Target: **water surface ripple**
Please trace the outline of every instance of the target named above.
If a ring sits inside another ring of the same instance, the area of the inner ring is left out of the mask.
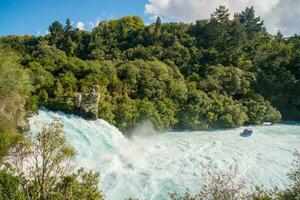
[[[143,199],[153,199],[158,200],[166,198],[169,192],[184,192],[187,186],[193,192],[197,192],[201,184],[202,165],[211,161],[220,169],[227,169],[230,165],[237,164],[242,177],[259,185],[267,187],[277,186],[284,189],[289,183],[286,175],[290,168],[294,150],[300,151],[300,125],[281,124],[272,126],[253,126],[254,133],[252,137],[245,138],[239,136],[243,128],[227,130],[187,132],[172,132],[161,134],[155,134],[147,126],[141,127],[136,131],[137,135],[130,139],[125,138],[120,131],[103,120],[89,121],[72,115],[68,115],[58,112],[51,112],[44,110],[40,110],[39,115],[34,116],[30,119],[31,131],[35,131],[38,126],[36,122],[49,122],[54,117],[60,118],[64,128],[66,136],[71,144],[76,148],[78,154],[74,163],[76,167],[84,167],[101,172],[101,188],[109,200],[117,200],[132,197]]]

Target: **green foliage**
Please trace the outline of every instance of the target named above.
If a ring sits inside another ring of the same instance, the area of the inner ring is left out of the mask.
[[[199,129],[208,128],[208,124],[207,124],[206,120],[211,121],[211,118],[213,118],[213,113],[209,113],[209,111],[208,111],[211,106],[211,101],[208,96],[204,92],[192,91],[188,94],[187,100],[183,107],[179,112],[178,116],[179,120],[179,127],[183,129]],[[207,116],[210,118],[206,119],[206,117]]]
[[[203,80],[200,87],[204,90],[208,92],[214,92],[224,94],[224,93],[234,97],[237,96],[244,96],[251,91],[251,82],[254,81],[255,77],[254,75],[248,72],[246,72],[238,68],[232,67],[224,67],[220,65],[218,66],[212,66],[207,68],[206,73],[206,79]]]
[[[49,40],[51,44],[55,44],[59,42],[61,42],[62,39],[64,35],[63,25],[60,22],[56,21],[54,22],[53,22],[49,28],[50,35],[49,36]]]
[[[248,123],[253,124],[261,124],[264,122],[268,122],[275,123],[281,120],[281,116],[280,112],[279,112],[271,106],[269,102],[265,101],[263,97],[259,95],[252,95],[252,97],[244,101],[244,104],[247,108],[247,112],[246,112],[249,118],[249,119]]]
[[[4,131],[0,129],[0,164],[2,164],[3,160],[8,153],[11,147],[15,146],[22,138],[23,137],[19,134],[14,132],[10,132]]]
[[[1,70],[0,79],[0,93],[1,97],[6,97],[13,94],[17,94],[24,95],[29,93],[30,88],[30,84],[28,76],[26,72],[22,67],[20,64],[20,57],[14,52],[11,49],[0,46],[0,72]]]
[[[62,126],[57,123],[46,125],[35,135],[27,138],[17,132],[25,131],[23,126],[27,124],[26,117],[33,112],[38,109],[38,103],[41,105],[51,105],[51,103],[57,102],[66,107],[71,106],[64,100],[68,97],[72,96],[74,92],[78,90],[77,85],[77,79],[74,74],[78,71],[65,71],[60,68],[68,63],[68,68],[74,67],[73,63],[67,61],[65,54],[54,47],[48,45],[44,42],[41,42],[35,47],[40,50],[35,52],[36,60],[26,60],[27,71],[21,64],[21,56],[8,47],[0,46],[0,146],[0,200],[17,200],[74,199],[99,200],[104,198],[98,188],[99,178],[99,173],[86,172],[81,169],[77,173],[72,173],[72,168],[69,161],[75,156],[75,150],[67,142],[62,132]],[[104,63],[102,71],[108,75],[112,72]],[[57,27],[53,29],[53,33],[57,34]],[[33,84],[33,89],[32,91],[31,80]],[[4,161],[7,162],[4,166]]]
[[[55,199],[66,200],[100,200],[104,199],[104,197],[101,193],[98,188],[99,180],[99,173],[94,173],[91,171],[86,172],[81,168],[76,172],[70,175],[63,177],[60,183],[58,183],[58,184],[54,190],[56,191],[51,198]]]
[[[55,21],[49,28],[49,34],[44,37],[22,37],[10,36],[0,38],[2,43],[18,51],[22,56],[22,63],[29,72],[34,89],[28,105],[34,109],[40,106],[72,113],[77,112],[73,97],[78,93],[87,93],[93,85],[99,85],[101,97],[98,107],[98,116],[108,121],[123,130],[131,129],[135,124],[147,118],[152,121],[157,129],[166,130],[171,128],[190,129],[201,129],[223,127],[236,127],[246,124],[260,124],[266,121],[275,123],[281,120],[300,120],[300,98],[299,94],[300,74],[300,36],[285,38],[279,35],[274,36],[267,33],[262,20],[256,15],[253,6],[231,17],[227,7],[221,6],[212,14],[210,19],[200,20],[192,24],[176,23],[162,23],[160,16],[155,23],[146,26],[140,17],[132,16],[100,22],[91,32],[80,30],[72,27],[69,18],[64,25]]]
[[[5,170],[1,170],[0,173],[0,200],[24,200],[26,199],[24,195],[20,190],[19,181],[17,177],[15,177]]]
[[[29,101],[31,102],[29,98],[29,94],[31,89],[31,86],[28,74],[26,70],[24,70],[20,63],[20,56],[10,48],[5,47],[1,45],[0,48],[0,101],[0,163],[2,162],[2,158],[4,157],[11,146],[13,146],[20,137],[18,132],[24,131],[24,121],[27,115],[34,106],[35,105],[29,106]],[[26,100],[27,102],[28,113],[25,112]]]
[[[160,17],[161,16],[158,16],[155,24],[157,27],[160,27],[162,23],[162,21]]]
[[[16,148],[16,163],[20,162],[27,167],[21,167],[17,164],[15,167],[21,181],[22,188],[24,188],[24,193],[29,195],[36,199],[49,199],[53,189],[61,180],[65,175],[69,169],[70,161],[75,155],[75,150],[67,142],[63,134],[61,125],[54,121],[52,124],[47,125],[43,125],[42,129],[36,133],[35,137],[28,138],[28,141],[22,141]],[[25,156],[31,159],[25,159]]]
[[[239,16],[240,22],[244,25],[246,30],[248,34],[250,39],[254,39],[253,38],[255,34],[255,33],[263,31],[264,27],[263,25],[263,21],[261,21],[260,17],[255,17],[255,12],[253,7],[247,7],[244,11],[243,10]]]
[[[232,128],[248,124],[275,123],[281,120],[300,120],[300,37],[296,35],[285,39],[280,33],[275,36],[268,34],[261,19],[255,15],[253,7],[236,14],[231,18],[227,8],[220,6],[208,19],[200,20],[192,24],[176,23],[163,23],[158,16],[156,23],[146,26],[140,17],[132,16],[100,22],[91,32],[80,30],[73,27],[69,18],[64,25],[56,21],[49,26],[49,34],[43,37],[25,36],[14,36],[0,37],[0,162],[12,146],[23,149],[27,156],[40,157],[26,174],[16,170],[17,178],[12,172],[0,171],[0,199],[58,199],[103,199],[101,192],[97,190],[99,175],[81,170],[64,174],[60,173],[62,169],[69,170],[64,163],[74,157],[74,150],[66,142],[61,131],[61,126],[53,124],[38,134],[33,140],[25,141],[18,135],[18,118],[20,111],[16,105],[25,107],[30,115],[41,106],[73,113],[77,111],[75,99],[77,93],[89,93],[93,85],[98,85],[101,94],[98,109],[98,117],[106,120],[126,132],[137,124],[149,119],[158,130],[179,129],[195,130],[213,128]],[[208,183],[200,195],[205,199],[228,195],[225,199],[236,199],[240,188],[231,187],[225,192],[218,181],[236,177],[234,173],[214,173],[207,179]],[[260,190],[251,198],[256,199],[296,199],[299,195],[299,171],[297,167],[289,176],[292,182],[288,190],[272,192]],[[34,150],[39,149],[44,152],[42,147],[51,148],[53,153],[49,158],[46,165],[41,165],[40,160],[45,160],[44,154],[39,154]],[[187,192],[186,197],[172,196],[172,198],[192,200],[198,198]],[[49,163],[59,167],[50,170]],[[28,176],[35,174],[39,175],[35,180]],[[48,176],[40,176],[47,171]]]
[[[104,198],[101,192],[98,188],[99,180],[99,174],[91,171],[87,172],[80,168],[77,172],[73,172],[73,167],[71,164],[71,159],[73,159],[76,154],[75,149],[69,145],[62,131],[62,125],[55,119],[51,124],[40,124],[36,126],[43,125],[38,132],[26,138],[27,139],[20,140],[14,148],[13,155],[9,160],[9,174],[3,171],[0,172],[0,194],[7,195],[3,197],[12,197],[12,199],[41,200],[49,199],[58,200],[62,199],[69,200],[79,200],[83,199],[88,200],[100,200]],[[15,189],[15,193],[11,193],[13,189]]]

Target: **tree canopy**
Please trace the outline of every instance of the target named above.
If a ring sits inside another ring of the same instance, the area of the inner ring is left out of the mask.
[[[260,124],[266,121],[274,123],[282,119],[287,120],[300,120],[299,84],[300,74],[300,37],[296,35],[287,39],[282,35],[272,35],[267,32],[261,19],[256,15],[253,7],[247,8],[240,13],[236,13],[230,18],[230,11],[222,5],[212,14],[210,19],[199,20],[192,24],[178,23],[163,23],[162,18],[158,17],[155,23],[146,26],[140,17],[132,16],[117,19],[102,21],[91,31],[80,30],[73,27],[68,18],[65,25],[56,21],[51,24],[47,35],[38,37],[30,36],[9,36],[0,38],[1,44],[9,46],[20,54],[22,64],[29,74],[33,85],[32,97],[35,101],[36,107],[44,106],[50,109],[62,110],[66,112],[74,113],[74,104],[72,100],[77,92],[88,92],[93,85],[100,85],[101,99],[98,106],[98,117],[106,120],[124,130],[128,130],[145,118],[150,119],[159,130],[175,129],[199,129],[215,127],[236,127],[246,124]]]

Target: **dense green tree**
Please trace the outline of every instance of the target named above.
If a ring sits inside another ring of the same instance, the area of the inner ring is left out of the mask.
[[[76,112],[75,97],[79,92],[86,96],[94,85],[98,86],[100,93],[100,101],[98,107],[98,117],[108,121],[127,133],[139,123],[150,120],[158,130],[181,129],[195,130],[213,128],[231,128],[249,124],[275,123],[281,120],[300,120],[300,36],[285,37],[280,32],[276,35],[268,34],[260,17],[255,16],[255,9],[251,7],[230,17],[229,9],[221,5],[208,19],[199,20],[192,24],[178,23],[162,23],[160,16],[153,24],[145,25],[140,17],[132,16],[100,22],[91,32],[72,28],[71,20],[67,19],[65,27],[58,21],[51,23],[47,36],[8,36],[0,38],[0,165],[11,148],[17,144],[22,144],[29,156],[37,156],[43,160],[48,159],[34,151],[34,147],[42,152],[49,147],[53,147],[54,157],[50,157],[50,163],[61,166],[50,170],[49,165],[40,166],[39,158],[29,172],[16,177],[15,171],[0,170],[0,199],[104,199],[98,188],[99,174],[81,170],[62,175],[60,169],[70,169],[60,163],[72,159],[74,151],[65,142],[60,126],[54,125],[49,129],[45,129],[34,138],[26,143],[18,133],[25,130],[20,130],[19,118],[32,113],[42,106],[52,109],[57,109],[72,113]],[[223,190],[219,181],[220,174],[208,178],[209,183],[201,194],[204,199],[217,196],[235,199],[238,192],[235,187],[229,187],[230,190]],[[297,167],[290,175],[292,183],[288,190],[276,193],[279,199],[296,199],[299,195],[299,171]],[[260,191],[254,199],[271,199],[268,192]],[[187,193],[186,199],[198,199],[191,195]],[[24,107],[28,113],[19,112]],[[48,176],[40,176],[46,171]],[[37,175],[34,180],[29,175]],[[56,173],[58,177],[52,175]]]
[[[281,118],[281,114],[273,107],[272,107],[268,101],[265,101],[263,97],[259,95],[252,95],[252,97],[244,100],[244,104],[247,108],[247,112],[246,112],[249,118],[248,124],[261,124],[264,122],[270,122],[274,123],[278,122]]]
[[[65,24],[64,31],[63,46],[61,47],[66,53],[69,56],[73,55],[75,53],[77,46],[78,45],[74,42],[73,41],[73,34],[76,32],[72,29],[75,29],[72,27],[71,20],[69,19],[66,20],[66,26]]]
[[[73,29],[71,20],[69,19],[67,19],[66,22],[66,26],[64,28],[65,33],[69,34]]]
[[[7,171],[2,169],[0,172],[0,200],[24,200],[26,199],[25,196],[20,189],[20,183],[17,177],[14,176],[10,174],[11,173]]]
[[[41,124],[41,127],[34,136],[28,136],[26,139],[19,142],[14,149],[13,155],[10,159],[11,167],[11,173],[16,177],[0,176],[0,189],[3,184],[1,178],[10,178],[9,180],[13,181],[12,187],[20,188],[20,191],[24,196],[26,200],[69,199],[85,199],[98,200],[103,199],[103,194],[98,190],[99,175],[98,173],[86,172],[82,169],[76,172],[72,172],[71,160],[76,154],[75,149],[69,145],[63,133],[62,126],[55,118],[51,124]],[[5,191],[5,194],[10,194],[9,191]]]
[[[125,97],[117,99],[117,108],[115,112],[115,118],[116,122],[119,126],[120,129],[124,131],[127,129],[133,128],[136,122],[137,124],[138,120],[137,103],[138,102],[136,102],[128,97],[129,96],[125,96]]]
[[[23,132],[27,131],[27,123],[26,118],[38,108],[36,98],[40,101],[40,105],[49,105],[48,99],[57,98],[56,102],[59,102],[62,106],[67,107],[64,97],[72,95],[75,90],[78,90],[76,86],[77,80],[75,76],[70,70],[63,73],[50,73],[57,70],[57,64],[61,57],[55,53],[59,52],[56,47],[50,46],[43,42],[37,45],[36,60],[32,62],[30,58],[23,61],[21,56],[8,47],[4,46],[0,46],[0,123],[0,200],[34,200],[57,199],[77,199],[96,200],[104,198],[101,192],[98,188],[99,178],[99,173],[86,172],[81,169],[77,172],[71,174],[70,160],[75,154],[75,150],[67,144],[66,139],[63,135],[61,125],[54,123],[46,126],[33,137],[29,136],[25,138],[25,134]],[[105,74],[112,74],[108,69],[104,68]],[[20,64],[24,62],[27,66],[27,70]],[[66,62],[61,62],[61,66],[65,66]],[[54,60],[50,59],[51,55],[55,58]],[[47,58],[40,55],[45,54]]]
[[[179,124],[178,123],[179,128],[184,129],[203,129],[208,128],[208,122],[206,121],[211,121],[213,117],[208,111],[211,106],[211,101],[207,95],[203,92],[199,91],[190,91],[188,94],[186,103],[185,103],[181,109],[178,114]]]
[[[255,11],[253,7],[254,6],[250,7],[247,7],[244,11],[243,10],[239,16],[240,20],[241,23],[244,24],[247,33],[249,38],[252,39],[253,39],[254,35],[257,33],[265,30],[263,21],[258,17],[255,16]]]
[[[64,30],[63,26],[60,22],[56,21],[52,23],[50,27],[49,25],[49,34],[50,32],[49,38],[50,44],[54,45],[58,45],[59,41],[60,43],[64,36]]]
[[[0,38],[2,43],[20,52],[22,59],[21,63],[28,69],[34,88],[33,94],[30,98],[33,105],[45,106],[51,109],[58,109],[74,113],[74,97],[76,93],[87,93],[93,85],[99,85],[101,97],[98,116],[105,119],[123,129],[129,128],[144,118],[150,117],[154,124],[165,129],[174,128],[184,128],[195,129],[213,127],[235,127],[244,124],[259,124],[265,121],[278,122],[281,117],[286,120],[300,120],[299,82],[300,78],[300,40],[298,35],[288,38],[268,34],[261,19],[256,16],[253,7],[247,8],[243,11],[232,16],[226,7],[221,6],[212,14],[210,19],[200,20],[193,24],[175,23],[162,23],[160,17],[152,24],[146,26],[140,17],[133,16],[110,20],[102,21],[91,32],[75,29],[71,26],[71,21],[67,20],[65,27],[58,22],[54,22],[49,28],[49,34],[44,37],[25,37],[10,36]],[[145,109],[137,108],[149,107],[149,112],[142,114]],[[239,113],[241,117],[235,118],[234,112]],[[123,105],[124,113],[118,111]],[[128,107],[123,101],[130,102]],[[202,109],[200,105],[207,106]]]
[[[158,16],[155,24],[157,27],[160,27],[162,23],[162,21],[160,17],[161,16]]]
[[[100,178],[99,173],[95,173],[91,171],[86,172],[81,168],[76,172],[70,175],[63,177],[60,183],[56,186],[55,191],[59,191],[54,194],[52,198],[54,199],[65,200],[100,200],[104,199],[104,195],[98,190],[99,178]]]
[[[227,23],[229,20],[230,12],[229,14],[229,9],[228,9],[224,6],[219,6],[219,8],[217,8],[215,12],[211,15],[211,19],[220,23]]]
[[[238,68],[232,67],[224,67],[220,65],[216,66],[212,66],[207,68],[206,73],[206,79],[203,80],[200,87],[204,90],[208,92],[225,93],[238,99],[241,98],[251,91],[251,82],[255,80],[255,78],[254,74],[247,72],[244,71]]]

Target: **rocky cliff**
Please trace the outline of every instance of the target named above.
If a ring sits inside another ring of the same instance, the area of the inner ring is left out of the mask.
[[[75,109],[79,115],[90,118],[96,119],[98,116],[98,107],[100,99],[100,88],[98,85],[94,85],[93,87],[92,85],[91,91],[87,93],[76,93],[74,99],[74,103]]]
[[[0,102],[0,120],[3,126],[9,129],[10,130],[16,130],[20,132],[24,132],[29,130],[29,126],[26,114],[25,106],[26,102],[25,98],[18,95],[14,95],[16,96],[11,96],[3,97]]]

